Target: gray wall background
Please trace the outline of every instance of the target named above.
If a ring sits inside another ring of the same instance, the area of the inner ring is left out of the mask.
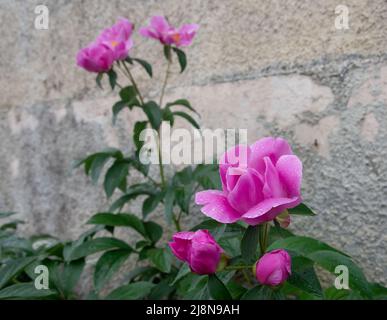
[[[287,137],[304,164],[303,194],[306,202],[318,212],[317,218],[296,219],[291,227],[296,231],[315,236],[348,252],[364,268],[367,278],[387,284],[386,222],[387,202],[387,2],[382,0],[366,1],[255,1],[251,0],[177,1],[126,0],[42,1],[0,0],[0,47],[0,133],[1,149],[0,210],[13,210],[28,221],[23,230],[27,234],[36,232],[51,233],[64,238],[73,238],[85,229],[83,223],[95,212],[107,209],[108,204],[100,186],[94,186],[81,171],[70,171],[72,161],[111,145],[130,149],[127,134],[140,113],[122,113],[116,127],[111,126],[111,106],[115,101],[115,93],[96,89],[93,76],[75,67],[75,55],[79,48],[89,43],[104,26],[111,25],[118,16],[129,17],[138,27],[145,24],[152,14],[166,14],[175,25],[192,21],[202,26],[193,44],[187,51],[189,67],[181,77],[175,68],[167,93],[168,98],[187,97],[202,115],[201,124],[208,128],[247,128],[250,142],[269,134]],[[134,54],[154,63],[155,78],[151,82],[138,67],[135,71],[142,89],[151,96],[158,94],[165,68],[160,47],[152,41],[136,36]],[[34,7],[39,4],[46,4],[50,11],[49,30],[35,30],[34,25]],[[349,30],[335,30],[335,7],[341,3],[349,7]]]

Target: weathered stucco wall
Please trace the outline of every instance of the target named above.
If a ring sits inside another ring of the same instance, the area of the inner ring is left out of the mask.
[[[169,0],[165,1],[98,1],[94,0],[78,1],[27,1],[1,0],[0,5],[1,37],[0,78],[0,131],[1,151],[0,210],[15,210],[27,221],[24,231],[52,233],[64,238],[74,237],[82,231],[85,220],[95,212],[108,208],[102,188],[94,186],[80,171],[70,171],[73,160],[110,145],[130,149],[126,134],[134,122],[134,114],[123,113],[115,127],[111,126],[111,106],[114,101],[114,94],[96,89],[93,77],[75,66],[75,56],[78,49],[92,40],[100,29],[113,23],[117,16],[126,16],[140,27],[152,14],[166,14],[173,23],[194,22],[200,24],[201,28],[192,47],[187,50],[189,67],[181,77],[173,76],[167,93],[171,97],[187,96],[202,115],[201,125],[211,128],[247,128],[250,142],[265,135],[281,135],[290,140],[304,164],[304,199],[320,214],[314,219],[297,219],[293,225],[298,231],[315,236],[349,252],[362,266],[369,279],[380,281],[387,285],[387,218],[387,1],[368,1],[241,1],[222,0],[208,1]],[[162,53],[152,41],[136,37],[134,53],[154,63]],[[36,4],[46,4],[50,11],[49,30],[35,30],[34,24]],[[155,95],[160,87],[153,84],[162,76],[165,66],[157,62],[154,82],[149,81],[140,70],[135,70],[140,78],[141,87]],[[349,30],[335,30],[335,8],[340,3],[349,7]]]

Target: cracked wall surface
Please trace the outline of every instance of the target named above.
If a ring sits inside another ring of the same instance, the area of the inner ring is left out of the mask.
[[[369,279],[387,284],[387,160],[387,1],[346,1],[349,11],[349,30],[337,30],[334,26],[336,1],[255,1],[251,0],[179,1],[123,1],[79,0],[41,1],[1,0],[0,5],[1,35],[0,78],[0,125],[1,151],[0,210],[14,210],[28,222],[22,229],[27,233],[52,233],[64,239],[75,237],[85,228],[84,223],[93,213],[107,209],[108,205],[100,185],[96,186],[80,171],[70,169],[74,160],[109,146],[118,146],[128,151],[131,147],[127,134],[142,115],[138,112],[122,112],[115,127],[111,122],[111,107],[117,96],[106,88],[102,91],[96,87],[94,77],[75,66],[75,53],[94,38],[100,29],[113,23],[116,17],[124,16],[133,20],[137,27],[145,24],[148,16],[165,13],[173,23],[195,22],[202,26],[192,46],[187,50],[188,70],[181,76],[175,68],[167,92],[167,99],[186,97],[202,115],[201,124],[207,128],[247,128],[249,142],[267,135],[282,136],[288,139],[304,165],[303,195],[305,200],[319,215],[315,218],[296,218],[292,226],[297,232],[315,236],[349,253],[363,268]],[[134,70],[142,89],[152,97],[158,95],[165,68],[161,49],[152,41],[136,36],[133,55],[142,56],[154,64],[154,78],[151,82],[140,68]],[[35,30],[34,25],[34,7],[39,4],[47,5],[50,12],[49,30]],[[191,225],[191,218],[184,221],[185,225]],[[131,210],[139,211],[135,204]]]

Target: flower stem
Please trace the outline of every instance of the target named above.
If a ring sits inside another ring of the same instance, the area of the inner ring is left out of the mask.
[[[179,232],[181,231],[180,221],[178,220],[180,220],[179,217],[177,219],[174,215],[173,217],[173,221],[175,225],[175,227],[178,233]]]
[[[164,174],[164,170],[162,160],[161,140],[160,133],[160,128],[157,130],[158,134],[158,150],[159,168],[160,172],[161,182],[162,187],[165,187],[166,183]]]
[[[131,73],[125,62],[123,62],[122,65],[123,65],[128,77],[137,93],[139,97],[140,101],[142,105],[144,104],[144,100],[141,94],[136,82],[135,82],[134,78]]]
[[[170,74],[170,68],[172,61],[171,54],[169,54],[167,66],[166,72],[164,80],[162,87],[161,92],[159,103],[159,106],[162,107],[162,104],[165,92],[166,87]]]
[[[261,255],[262,255],[266,252],[268,244],[268,240],[269,230],[270,226],[268,222],[266,222],[261,226],[260,231],[259,239],[260,245]]]
[[[137,93],[139,98],[142,105],[144,105],[144,100],[139,89],[135,80],[129,69],[124,61],[122,63],[124,70],[120,69],[129,79]],[[158,151],[159,165],[161,181],[161,186],[165,188],[166,182],[165,184],[165,179],[162,161],[161,148],[160,128],[157,130],[158,134]],[[165,82],[164,87],[166,84]]]
[[[243,269],[242,271],[245,278],[249,286],[250,285],[251,287],[252,283],[252,282],[247,272],[246,273],[246,269]]]
[[[233,266],[227,266],[226,265],[225,270],[241,270],[248,269],[252,268],[252,266],[242,265],[233,265],[235,266],[231,265]]]
[[[168,80],[170,73],[170,67],[172,62],[171,55],[169,54],[167,66],[166,73],[162,87],[161,92],[159,103],[159,107],[162,108],[162,104]],[[163,165],[162,161],[161,144],[160,131],[160,127],[158,130],[158,142],[159,140],[158,149],[159,167],[162,184],[165,188],[165,179]]]

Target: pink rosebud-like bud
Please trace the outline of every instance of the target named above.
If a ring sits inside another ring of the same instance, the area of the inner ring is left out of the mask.
[[[178,259],[188,263],[192,272],[199,274],[211,274],[215,273],[219,264],[223,250],[217,243],[208,231],[209,230],[199,230],[195,232],[178,232],[173,235],[173,240],[168,243],[173,253]]]
[[[109,71],[114,61],[114,54],[112,50],[108,47],[98,42],[95,42],[84,48],[79,51],[76,58],[77,62],[77,65],[81,67],[90,72],[105,72]]]
[[[282,228],[287,228],[289,225],[291,220],[290,217],[288,210],[286,210],[277,216],[275,220],[277,221]]]
[[[282,284],[288,278],[291,273],[291,260],[290,256],[286,251],[282,249],[277,249],[279,250],[274,250],[265,254],[257,261],[255,274],[257,279],[261,284],[271,286],[276,286]]]

